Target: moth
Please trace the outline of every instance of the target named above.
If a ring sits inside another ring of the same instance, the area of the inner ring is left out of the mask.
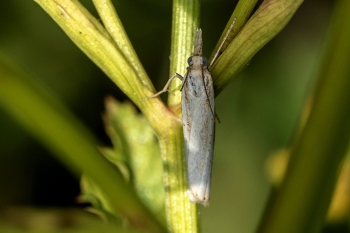
[[[213,81],[210,73],[207,59],[202,54],[203,43],[202,38],[202,29],[197,29],[195,37],[193,56],[189,57],[187,61],[188,64],[187,71],[184,77],[177,73],[172,76],[162,90],[154,95],[144,99],[153,98],[167,91],[170,84],[175,77],[179,78],[183,83],[180,90],[182,93],[182,118],[187,171],[188,185],[188,194],[191,202],[198,203],[205,205],[209,205],[213,158],[215,131],[215,121],[220,122],[215,112],[214,93]],[[230,27],[221,44],[210,65],[214,62],[235,21]]]
[[[183,80],[182,93],[182,110],[184,142],[186,159],[188,182],[188,193],[190,201],[199,203],[205,205],[209,203],[214,146],[215,130],[215,113],[213,81],[207,65],[207,59],[202,56],[202,32],[200,28],[196,33],[195,40],[194,51],[193,56],[188,58],[188,65],[187,72]]]

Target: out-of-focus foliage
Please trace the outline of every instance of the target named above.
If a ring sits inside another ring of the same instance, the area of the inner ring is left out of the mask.
[[[160,220],[165,221],[164,198],[164,189],[162,179],[162,165],[159,148],[154,133],[147,120],[141,115],[136,110],[130,103],[120,103],[109,96],[106,100],[106,111],[104,115],[104,121],[106,130],[113,144],[113,148],[100,148],[102,152],[110,162],[111,162],[123,173],[126,182],[133,184],[136,188],[137,192],[145,203]],[[88,176],[83,176],[81,181],[82,193],[80,200],[92,202],[93,211],[111,220],[111,214],[116,218],[120,218],[119,214],[114,212],[109,203],[110,202],[106,196],[100,189],[96,183],[91,180]]]
[[[0,226],[1,232],[12,233],[84,233],[107,232],[116,232],[135,233],[135,231],[128,230],[116,227],[115,225],[111,225],[100,221],[96,216],[88,213],[86,211],[68,208],[63,209],[51,208],[50,209],[46,208],[37,209],[28,207],[13,207],[9,208],[3,208],[0,212]]]

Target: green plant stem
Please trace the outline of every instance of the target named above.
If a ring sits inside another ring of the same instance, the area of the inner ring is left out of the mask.
[[[138,198],[133,187],[127,185],[119,172],[101,155],[96,146],[97,142],[84,126],[55,98],[42,87],[36,84],[23,74],[18,72],[15,68],[4,61],[0,60],[0,106],[4,108],[7,112],[55,154],[59,160],[77,174],[85,172],[98,183],[101,188],[108,196],[115,211],[120,213],[129,220],[128,222],[134,227],[152,232],[164,232],[163,228],[141,202]]]
[[[199,28],[199,8],[200,10],[199,0],[173,0],[173,9],[172,32],[171,50],[170,69],[170,76],[176,73],[183,75],[186,73],[187,59],[193,54],[194,38],[196,30]],[[175,79],[170,86],[170,90],[175,91],[175,95],[169,95],[168,100],[168,105],[171,107],[181,104],[181,96],[179,91],[182,85],[182,83],[179,79]],[[175,111],[179,115],[180,111]]]
[[[252,58],[260,49],[283,29],[289,21],[303,1],[301,0],[265,0],[259,7],[242,29],[212,67],[211,72],[214,80],[215,95],[217,96],[223,89],[249,62]]]
[[[186,169],[184,156],[182,127],[177,127],[170,130],[159,138],[160,144],[163,149],[164,171],[164,178],[166,189],[166,211],[168,224],[172,232],[199,232],[198,225],[197,206],[189,201],[187,193],[187,186]],[[187,58],[192,55],[193,51],[194,39],[195,32],[199,24],[199,0],[174,0],[173,5],[172,39],[171,50],[171,55],[170,76],[176,72],[183,74],[186,72],[187,62]],[[176,115],[181,116],[181,96],[179,90],[182,84],[181,81],[176,79],[169,88],[174,91],[175,95],[170,94],[168,100],[169,107]]]
[[[144,85],[147,85],[150,90],[154,90],[154,89],[142,65],[139,60],[137,55],[128,37],[125,32],[124,28],[111,1],[109,0],[93,0],[93,2],[105,27],[109,34],[115,42],[116,46],[124,56],[124,59],[128,61],[132,68],[133,68],[135,73]]]
[[[305,126],[298,136],[292,149],[289,165],[282,184],[277,190],[268,206],[258,232],[263,233],[292,233],[297,232],[304,233],[312,233],[321,232],[324,221],[337,179],[340,167],[347,150],[350,137],[350,68],[349,64],[350,56],[350,2],[346,0],[340,0],[336,3],[330,28],[328,41],[323,61],[320,67],[318,80],[313,99],[313,105]]]
[[[132,53],[133,49],[125,36],[120,36],[118,42],[115,42],[103,26],[76,0],[35,0],[57,23],[72,40],[114,83],[134,102],[147,118],[158,135],[166,129],[173,127],[175,122],[175,126],[180,123],[176,122],[177,117],[170,111],[166,107],[158,98],[143,101],[140,99],[150,96],[155,92],[151,82],[139,66],[133,67],[134,62],[137,63],[137,58],[133,57],[126,59],[127,54]],[[114,24],[113,30],[118,30],[123,31],[121,24]],[[111,16],[111,20],[114,20]]]

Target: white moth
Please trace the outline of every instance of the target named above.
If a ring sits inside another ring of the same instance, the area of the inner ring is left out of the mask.
[[[214,144],[215,130],[214,94],[213,81],[210,73],[207,67],[207,59],[202,56],[202,32],[199,28],[196,33],[193,57],[188,58],[188,65],[187,72],[183,81],[182,92],[182,107],[183,127],[187,172],[189,189],[188,191],[189,197],[192,202],[200,203],[205,205],[209,203]]]
[[[188,194],[191,202],[198,203],[205,205],[209,205],[214,144],[215,132],[215,119],[219,120],[215,114],[213,81],[207,65],[207,59],[201,55],[203,46],[201,29],[197,29],[195,37],[194,50],[193,56],[189,57],[187,71],[184,77],[177,73],[172,76],[162,90],[154,95],[144,99],[147,99],[155,97],[167,91],[172,80],[176,77],[180,79],[183,83],[181,90],[182,92],[182,116],[184,140],[186,160],[188,183]],[[213,59],[210,65],[214,62],[228,34],[232,28],[232,23],[223,41]]]

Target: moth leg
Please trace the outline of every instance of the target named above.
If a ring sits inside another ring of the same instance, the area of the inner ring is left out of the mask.
[[[182,78],[182,83],[183,83],[181,88],[180,91],[182,92],[183,89],[188,77],[189,72],[189,68],[187,68],[187,70],[185,78]]]
[[[168,89],[169,86],[171,82],[174,78],[179,78],[182,82],[184,78],[179,74],[178,73],[174,73],[176,74],[172,75],[162,90],[151,96],[140,99],[142,100],[146,100],[157,97],[158,96],[163,93],[168,91],[169,92],[175,95],[173,92]]]

